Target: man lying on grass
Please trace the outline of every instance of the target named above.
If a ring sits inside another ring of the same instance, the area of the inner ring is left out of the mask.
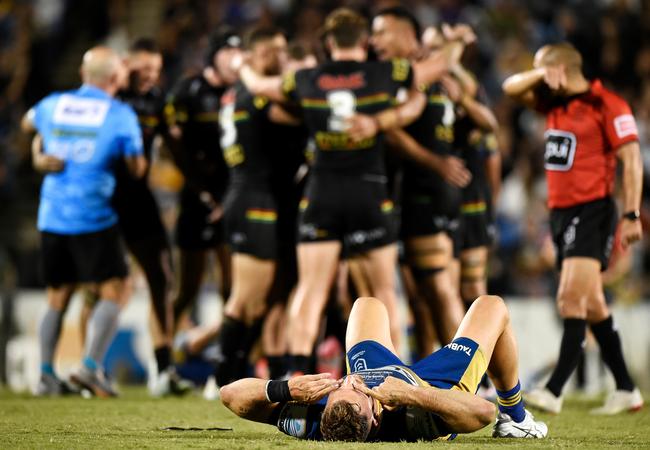
[[[270,381],[252,378],[242,379],[221,388],[221,397],[225,406],[242,418],[276,425],[280,431],[297,438],[339,441],[383,441],[452,439],[459,433],[469,433],[485,427],[493,420],[495,409],[493,404],[475,395],[482,376],[487,371],[497,390],[499,411],[493,431],[493,437],[542,438],[547,435],[547,425],[538,421],[523,407],[518,376],[518,353],[507,309],[502,299],[495,296],[481,296],[474,302],[464,318],[452,343],[410,366],[405,365],[397,356],[391,340],[388,314],[382,302],[374,298],[360,298],[355,303],[348,322],[346,341],[348,375],[338,381],[326,374],[298,376],[287,381]]]

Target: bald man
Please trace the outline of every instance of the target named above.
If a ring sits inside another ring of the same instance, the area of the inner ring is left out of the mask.
[[[643,399],[627,371],[619,336],[604,297],[601,273],[606,269],[618,226],[622,246],[626,247],[641,238],[640,207],[643,174],[636,123],[629,106],[624,100],[604,87],[599,80],[589,81],[583,76],[581,55],[568,43],[544,46],[535,54],[534,69],[513,75],[504,81],[503,88],[507,95],[546,115],[545,156],[551,229],[557,252],[557,264],[560,271],[560,283],[557,295],[557,305],[564,322],[564,331],[557,365],[546,386],[529,392],[526,398],[528,404],[549,412],[560,413],[562,405],[562,389],[578,362],[583,347],[587,324],[599,344],[603,360],[613,373],[617,388],[607,399],[603,407],[591,411],[596,414],[613,414],[641,408]],[[623,163],[623,215],[618,215],[613,197],[617,159]]]
[[[116,225],[117,216],[111,205],[115,181],[114,169],[118,160],[123,160],[133,177],[142,177],[146,168],[141,133],[134,111],[127,105],[112,98],[125,81],[126,70],[117,54],[108,47],[95,47],[84,54],[81,70],[83,85],[77,90],[51,94],[28,111],[22,123],[25,132],[37,132],[39,145],[34,145],[34,166],[46,175],[42,184],[37,226],[41,233],[43,270],[47,291],[48,307],[40,325],[41,375],[36,395],[60,395],[70,392],[70,388],[54,372],[53,359],[60,332],[63,314],[76,287],[80,284],[88,285],[100,296],[89,321],[82,367],[71,377],[74,383],[102,397],[115,396],[116,392],[104,377],[101,362],[117,327],[118,316],[125,289],[126,270],[125,255]]]

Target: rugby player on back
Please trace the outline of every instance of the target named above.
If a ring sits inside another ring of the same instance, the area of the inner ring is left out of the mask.
[[[462,322],[452,343],[408,367],[396,355],[389,331],[389,320],[385,306],[376,298],[361,298],[356,301],[349,318],[346,339],[348,375],[341,380],[334,380],[327,374],[299,376],[284,382],[247,378],[221,388],[222,403],[237,415],[246,419],[275,425],[283,433],[303,439],[346,441],[452,440],[457,433],[469,433],[482,428],[491,422],[494,416],[494,405],[474,394],[486,369],[495,385],[500,399],[498,416],[493,431],[493,437],[542,438],[547,434],[546,424],[536,421],[524,407],[518,379],[518,354],[507,308],[503,300],[495,296],[482,296],[475,300]]]

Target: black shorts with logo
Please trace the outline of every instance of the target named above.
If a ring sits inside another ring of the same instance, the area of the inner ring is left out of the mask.
[[[311,174],[300,207],[298,237],[300,243],[337,240],[343,242],[343,255],[348,256],[369,251],[396,242],[395,220],[393,214],[393,203],[388,196],[385,177],[376,175],[348,175],[323,172]]]
[[[181,191],[180,198],[180,211],[175,232],[176,242],[179,248],[186,250],[205,250],[215,248],[224,241],[223,232],[223,219],[211,224],[208,219],[211,211],[200,199],[197,193],[189,189],[185,188]]]
[[[57,287],[63,284],[101,282],[114,278],[125,278],[128,274],[126,255],[117,225],[97,232],[72,235],[54,233],[43,231],[41,235],[42,266],[44,279],[46,286]]]
[[[556,208],[551,210],[550,221],[552,236],[557,252],[557,266],[560,270],[563,259],[570,257],[587,257],[595,259],[601,262],[601,271],[606,270],[612,250],[618,219],[616,205],[612,198],[609,197],[565,208]]]
[[[434,195],[425,191],[407,190],[402,193],[401,216],[401,230],[400,234],[403,239],[437,234],[441,232],[446,232],[451,238],[459,227],[460,211],[460,201],[456,201],[456,199],[443,196]]]
[[[277,223],[278,219],[277,205],[273,196],[268,189],[233,186],[226,195],[224,202],[224,223],[225,235],[233,253],[244,253],[262,259],[276,259],[278,255]]]
[[[128,247],[132,243],[154,238],[165,244],[165,248],[169,248],[166,231],[161,219],[158,205],[152,193],[145,180],[134,180],[118,179],[113,199],[113,206],[119,217],[119,228]]]

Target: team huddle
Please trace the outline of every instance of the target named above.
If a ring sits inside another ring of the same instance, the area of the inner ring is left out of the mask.
[[[447,440],[494,423],[493,437],[544,438],[549,430],[525,408],[519,379],[517,346],[504,300],[486,293],[486,264],[493,237],[491,218],[500,183],[500,161],[495,135],[498,125],[474,76],[460,63],[464,49],[478,38],[466,25],[422,29],[408,10],[397,7],[380,11],[370,21],[345,7],[331,12],[319,33],[329,58],[321,63],[306,47],[288,43],[281,29],[257,26],[242,37],[225,25],[212,37],[203,72],[178,81],[166,96],[157,85],[163,58],[153,42],[142,38],[132,46],[125,64],[112,49],[97,46],[83,55],[81,89],[47,96],[27,113],[22,128],[34,132],[33,165],[45,174],[38,217],[49,306],[40,327],[41,366],[40,395],[60,395],[82,388],[102,397],[118,395],[100,365],[117,327],[118,313],[130,296],[124,244],[146,276],[152,307],[152,339],[158,370],[153,395],[183,393],[192,387],[173,369],[172,344],[198,294],[211,252],[218,263],[221,294],[225,302],[223,319],[179,335],[184,352],[199,353],[209,346],[217,350],[211,360],[223,404],[242,418],[275,425],[283,433],[299,438],[351,441]],[[548,178],[552,228],[561,278],[557,304],[565,325],[558,364],[547,386],[531,391],[528,403],[544,411],[561,412],[562,388],[577,365],[588,324],[618,387],[596,414],[613,414],[642,407],[643,399],[627,371],[618,335],[604,299],[600,272],[606,268],[619,218],[612,198],[617,157],[623,164],[624,214],[618,231],[623,246],[640,239],[641,168],[635,120],[624,100],[582,76],[580,55],[567,43],[540,48],[532,70],[514,75],[503,83],[506,94],[547,115],[545,163]],[[161,140],[184,177],[174,241],[179,251],[175,272],[168,235],[146,177],[155,149]],[[344,333],[347,375],[315,374],[314,355],[330,298],[350,289],[359,297],[350,308]],[[84,356],[80,367],[66,383],[55,374],[53,361],[65,309],[78,286],[85,291]],[[417,330],[419,361],[406,365],[398,355],[404,339],[397,292],[399,275]],[[251,348],[260,340],[271,380],[248,378]],[[489,379],[496,391],[497,406],[477,395],[478,386]]]

